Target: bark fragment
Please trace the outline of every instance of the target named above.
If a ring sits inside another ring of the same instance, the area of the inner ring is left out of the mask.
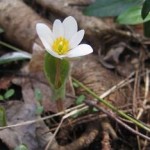
[[[35,27],[36,23],[40,22],[47,23],[47,21],[38,15],[28,6],[20,0],[1,0],[0,3],[0,27],[2,27],[3,28],[5,32],[4,36],[12,43],[14,43],[21,48],[29,52],[32,52],[33,43],[36,41],[38,41],[38,38],[36,34]],[[50,25],[52,24],[48,23],[49,26],[52,26]]]

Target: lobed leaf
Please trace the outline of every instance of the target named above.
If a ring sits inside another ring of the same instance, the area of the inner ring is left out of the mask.
[[[45,57],[44,61],[45,59],[44,66],[44,71],[47,79],[49,83],[50,84],[53,91],[54,97],[53,97],[55,100],[59,98],[64,98],[65,92],[65,87],[66,83],[69,73],[70,66],[68,60],[64,59],[61,59],[54,57],[48,53],[46,53]],[[56,75],[57,77],[57,72],[56,68],[58,67],[57,64],[59,60],[60,61],[59,65],[60,69],[59,87],[58,85],[56,85],[57,80]]]
[[[141,8],[140,6],[137,6],[133,7],[129,9],[125,12],[120,15],[117,19],[117,22],[121,24],[125,24],[132,25],[138,24],[146,22],[150,20],[150,14],[143,20],[141,16]]]
[[[88,7],[84,10],[84,14],[92,16],[106,17],[113,16],[117,16],[121,14],[121,13],[125,11],[129,8],[140,4],[141,0],[96,0],[96,2]]]

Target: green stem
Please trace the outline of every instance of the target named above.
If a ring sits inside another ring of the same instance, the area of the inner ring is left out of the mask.
[[[134,118],[131,117],[122,111],[117,109],[117,108],[107,101],[103,99],[100,98],[97,94],[92,91],[87,87],[83,84],[74,78],[72,76],[73,81],[78,84],[78,85],[84,89],[90,94],[106,106],[108,107],[115,112],[126,119],[129,120],[138,126],[144,129],[149,132],[150,132],[150,128],[146,126],[139,121]]]
[[[60,76],[60,72],[61,60],[60,59],[56,59],[56,70],[55,83],[55,87],[56,89],[60,87],[59,86],[61,85],[60,81],[61,82]]]
[[[55,84],[55,89],[60,88],[61,83],[60,70],[61,65],[61,61],[62,60],[58,59],[56,61],[56,71]],[[56,102],[57,108],[60,113],[61,110],[62,112],[64,108],[63,107],[63,102],[62,98],[60,98],[56,100]]]

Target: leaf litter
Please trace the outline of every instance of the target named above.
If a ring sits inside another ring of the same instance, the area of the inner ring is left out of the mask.
[[[72,75],[74,77],[83,83],[99,95],[103,94],[105,92],[122,81],[132,80],[132,84],[128,84],[123,88],[116,87],[117,90],[105,98],[122,110],[124,110],[136,116],[132,111],[133,107],[138,108],[143,104],[143,99],[148,99],[150,95],[144,93],[144,89],[141,90],[141,87],[149,81],[144,78],[144,70],[148,65],[149,59],[148,50],[149,44],[148,40],[138,39],[127,36],[122,38],[121,34],[116,34],[116,30],[111,36],[107,31],[106,34],[102,34],[101,42],[95,43],[100,47],[99,56],[94,56],[92,55],[83,59],[75,60],[73,64]],[[135,135],[130,133],[111,119],[107,120],[106,116],[104,116],[104,120],[98,117],[103,116],[103,114],[96,113],[91,115],[90,113],[83,114],[78,118],[65,120],[59,132],[53,140],[55,149],[83,149],[87,147],[90,149],[105,147],[105,138],[109,144],[113,144],[113,147],[119,148],[123,147],[129,149],[137,146],[136,144]],[[44,108],[44,116],[54,114],[57,112],[54,103],[50,100],[51,92],[43,74],[43,59],[44,55],[43,51],[38,51],[38,53],[33,51],[33,56],[30,63],[30,66],[26,66],[21,73],[17,74],[17,71],[14,75],[16,79],[6,79],[6,84],[3,80],[4,85],[0,85],[4,89],[8,87],[11,82],[18,84],[21,88],[22,96],[19,100],[15,99],[0,104],[5,107],[7,115],[7,121],[8,125],[24,122],[31,120],[35,120],[42,116],[36,115],[37,103],[35,96],[35,89],[38,88],[41,92],[43,96],[42,99],[42,105]],[[11,149],[13,149],[22,143],[28,146],[29,149],[43,149],[53,135],[49,130],[48,127],[53,127],[49,129],[53,131],[58,127],[61,117],[52,119],[46,126],[44,122],[40,122],[1,130],[0,135],[0,139]],[[76,96],[83,94],[86,95],[86,98],[92,100],[93,98],[82,89],[78,87],[74,90],[72,85],[68,84],[69,86],[67,96],[65,103],[66,108],[73,107]],[[141,120],[148,124],[148,116],[149,108],[148,110],[149,101],[145,101],[144,110],[141,115]],[[23,47],[33,47],[29,50],[37,49],[35,41],[31,43],[23,44]],[[116,142],[115,138],[111,139],[112,132],[114,128],[118,137],[117,142],[111,143],[111,140]],[[53,14],[56,10],[61,11],[68,11],[72,6],[65,9],[61,9],[54,5]],[[132,78],[127,78],[131,73],[138,70],[140,73],[133,74]],[[107,128],[101,127],[101,122],[107,125],[107,124],[112,125]],[[88,139],[92,140],[88,142],[80,142]],[[96,117],[99,121],[93,121],[91,120]],[[78,20],[82,20],[80,17],[84,18],[83,16],[77,15],[79,18]],[[116,42],[110,41],[115,37]],[[92,27],[87,33],[90,35]],[[91,133],[97,133],[90,137]],[[88,24],[81,24],[81,26],[85,26]],[[91,37],[96,37],[94,33]],[[137,89],[133,88],[133,83]],[[143,47],[143,43],[146,48],[145,50]],[[102,107],[107,108],[100,104],[98,104]],[[110,39],[105,39],[106,37],[110,37]],[[82,147],[78,147],[80,143]],[[140,85],[136,83],[139,81]],[[107,130],[109,132],[102,132]],[[108,30],[104,27],[105,31]],[[62,7],[64,5],[58,5]],[[34,31],[32,35],[35,35]],[[132,97],[134,92],[134,98]],[[80,63],[82,64],[79,68]]]

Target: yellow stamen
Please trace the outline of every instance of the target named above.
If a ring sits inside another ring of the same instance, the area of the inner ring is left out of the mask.
[[[65,54],[69,51],[69,46],[70,48],[69,43],[70,42],[66,39],[62,37],[60,37],[56,39],[55,40],[52,45],[53,50],[60,55],[64,55]]]

